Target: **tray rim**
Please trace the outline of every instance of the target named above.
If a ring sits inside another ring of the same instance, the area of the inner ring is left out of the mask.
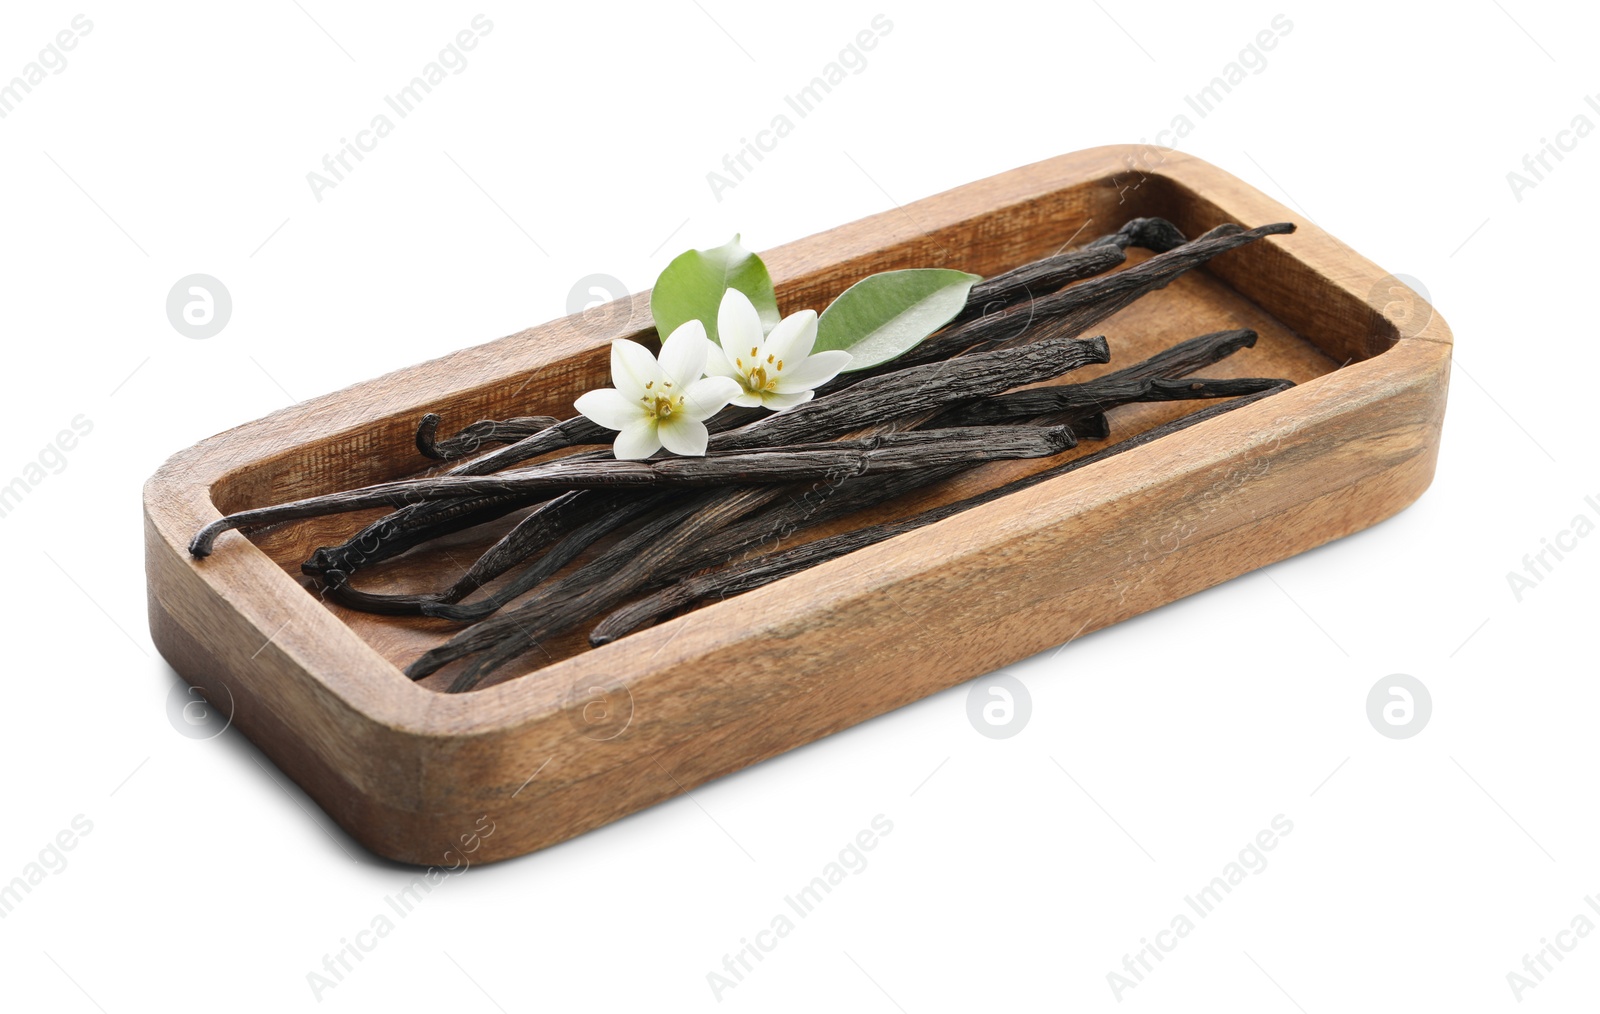
[[[196,529],[219,516],[211,491],[227,477],[284,449],[278,432],[316,433],[319,440],[366,426],[361,395],[410,400],[417,414],[486,383],[602,347],[613,338],[648,331],[648,292],[633,294],[628,318],[599,329],[569,316],[311,399],[198,442],[173,456],[146,482],[143,496],[152,615],[159,606],[208,650],[242,638],[306,677],[304,685],[268,689],[279,700],[310,700],[374,729],[426,741],[459,741],[513,734],[534,735],[554,750],[571,731],[542,724],[567,706],[559,688],[587,672],[623,672],[625,686],[686,664],[731,640],[781,634],[788,612],[761,608],[798,595],[808,608],[838,603],[942,567],[950,553],[997,552],[1037,527],[1131,494],[1179,470],[1193,473],[1252,452],[1251,434],[1273,418],[1330,419],[1369,399],[1378,400],[1398,382],[1447,373],[1452,341],[1448,326],[1436,311],[1416,334],[1404,335],[1382,352],[1230,414],[1231,426],[1201,425],[1118,456],[1113,473],[1104,462],[967,512],[988,534],[952,547],[948,521],[932,525],[726,602],[716,603],[542,669],[542,677],[510,680],[467,695],[449,695],[415,685],[245,537],[229,532],[205,561],[189,559],[185,544]],[[1113,176],[1148,147],[1118,144],[1063,155],[1010,171],[781,246],[764,255],[779,292],[817,265],[858,258],[973,218],[973,206],[995,209]],[[1193,156],[1166,150],[1159,165],[1143,170],[1218,204],[1242,221],[1296,220],[1300,228],[1287,245],[1275,238],[1262,241],[1334,282],[1398,331],[1398,323],[1368,298],[1373,282],[1389,274],[1318,227],[1225,172]],[[178,580],[226,607],[230,629],[202,636],[189,625],[198,610],[156,596]],[[775,617],[765,624],[722,624],[737,609],[741,614]],[[713,639],[678,642],[678,635],[692,622]],[[327,747],[339,729],[309,730]],[[409,768],[384,776],[426,777]],[[836,580],[846,567],[857,572],[849,583]],[[348,768],[340,772],[360,789],[359,778]]]

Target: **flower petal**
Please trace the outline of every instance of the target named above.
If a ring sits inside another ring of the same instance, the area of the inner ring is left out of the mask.
[[[663,378],[655,357],[643,346],[627,339],[615,339],[611,346],[611,367],[613,384],[626,398],[635,399],[645,395],[648,386],[657,387]]]
[[[702,321],[690,320],[676,328],[663,344],[659,360],[660,369],[665,378],[679,388],[685,388],[704,374],[711,346]]]
[[[762,407],[764,403],[763,396],[741,388],[741,393],[737,395],[731,400],[730,404],[738,407],[757,408]]]
[[[767,394],[763,400],[764,407],[776,412],[784,411],[811,400],[815,393],[809,390],[799,392]]]
[[[767,338],[762,359],[769,357],[786,361],[786,365],[791,365],[809,355],[816,339],[818,318],[815,311],[807,309],[783,318]]]
[[[787,366],[778,376],[777,393],[791,393],[813,389],[833,379],[850,363],[852,356],[843,350],[830,350],[811,355],[796,366]]]
[[[734,379],[719,376],[702,378],[691,383],[683,393],[684,403],[679,415],[695,421],[702,421],[713,416],[743,392],[744,388]]]
[[[586,392],[575,401],[577,411],[599,425],[608,429],[621,430],[646,416],[645,406],[636,400],[631,400],[613,387]]]
[[[762,345],[763,333],[758,312],[748,297],[737,289],[730,288],[725,291],[719,308],[717,325],[721,347],[729,351],[729,358],[747,355],[750,348]]]
[[[711,349],[707,358],[705,370],[707,375],[728,377],[737,381],[741,379],[742,375],[735,367],[732,361],[732,357],[719,346],[714,343],[710,343]]]
[[[659,424],[657,430],[661,444],[674,454],[690,456],[703,456],[706,452],[709,433],[707,428],[703,423],[680,414],[670,417]]]
[[[644,417],[631,422],[620,432],[613,445],[614,456],[620,460],[641,460],[649,457],[661,448],[662,444],[658,434],[658,427],[654,417]]]

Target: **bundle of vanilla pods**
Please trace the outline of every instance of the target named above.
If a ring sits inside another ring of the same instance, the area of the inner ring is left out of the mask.
[[[1077,337],[1129,304],[1219,254],[1294,228],[1286,222],[1252,229],[1223,224],[1191,242],[1165,220],[1144,218],[1082,247],[1025,265],[975,285],[963,312],[898,360],[832,380],[810,401],[777,414],[729,407],[713,419],[707,455],[619,461],[605,448],[614,434],[586,418],[523,417],[475,423],[441,440],[437,415],[423,418],[416,439],[421,454],[461,462],[440,475],[381,484],[235,513],[206,526],[190,544],[191,554],[205,557],[221,532],[378,507],[393,509],[337,546],[319,548],[302,566],[329,598],[377,614],[434,616],[464,625],[454,637],[416,659],[405,671],[416,680],[453,666],[448,692],[467,692],[544,641],[589,624],[591,645],[603,644],[707,601],[734,595],[1129,449],[1291,386],[1275,378],[1205,379],[1189,375],[1255,342],[1255,332],[1233,329],[1194,337],[1139,363],[1082,383],[1029,387],[1112,357],[1104,337]],[[1054,457],[1085,439],[1108,439],[1107,411],[1130,402],[1209,400],[1208,407],[1091,454],[914,516],[778,548],[797,531],[849,515],[993,460]],[[526,514],[446,587],[403,595],[363,592],[352,580],[359,571],[429,542],[519,512]],[[1120,271],[1130,245],[1156,254]]]

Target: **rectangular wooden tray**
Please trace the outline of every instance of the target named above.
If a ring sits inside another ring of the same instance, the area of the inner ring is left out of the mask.
[[[754,763],[1102,627],[1371,525],[1410,504],[1432,480],[1444,408],[1452,339],[1444,321],[1388,274],[1312,224],[1224,172],[1186,155],[1118,145],[1055,157],[767,252],[783,313],[822,305],[861,276],[890,268],[945,265],[991,275],[1150,214],[1169,218],[1192,237],[1222,222],[1298,221],[1299,231],[1232,251],[1107,321],[1113,364],[1070,376],[1083,380],[1205,331],[1251,326],[1261,340],[1205,375],[1290,377],[1300,386],[1126,453],[731,600],[708,606],[593,651],[569,638],[477,693],[449,695],[404,677],[399,668],[453,631],[440,621],[367,616],[325,604],[301,582],[297,566],[313,547],[339,541],[368,515],[295,523],[258,535],[224,534],[210,558],[194,561],[184,549],[192,534],[221,513],[419,473],[427,463],[414,450],[415,423],[427,410],[443,413],[447,432],[477,419],[546,413],[564,418],[578,393],[608,383],[606,345],[617,336],[653,340],[646,292],[587,317],[559,320],[283,410],[200,443],[170,458],[144,490],[150,621],[154,641],[173,667],[214,702],[231,701],[232,721],[355,837],[379,855],[417,864],[442,864],[486,814],[496,825],[476,859],[502,859],[550,845]],[[872,513],[873,520],[950,500],[1043,467],[1043,462],[1003,462]],[[1136,405],[1112,413],[1113,440],[1127,437],[1196,406]],[[420,555],[377,570],[373,591],[415,582],[444,557]],[[464,553],[490,536],[478,532],[452,551]]]

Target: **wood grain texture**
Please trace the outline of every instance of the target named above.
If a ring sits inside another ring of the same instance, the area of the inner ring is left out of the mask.
[[[767,252],[783,313],[822,306],[851,283],[877,270],[942,265],[991,275],[1150,214],[1169,217],[1191,236],[1222,222],[1299,221],[1300,231],[1233,251],[1114,316],[1103,326],[1114,360],[1071,375],[1073,381],[1112,371],[1195,334],[1240,326],[1260,332],[1258,345],[1204,371],[1207,376],[1284,376],[1301,386],[1127,453],[590,651],[576,637],[506,670],[503,681],[468,695],[439,694],[435,679],[414,685],[397,668],[456,629],[438,620],[367,616],[324,604],[300,583],[298,565],[312,547],[338,541],[371,514],[294,523],[251,537],[226,533],[209,559],[191,560],[184,547],[197,529],[226,512],[417,474],[428,466],[413,444],[416,421],[428,410],[442,412],[447,433],[481,418],[569,414],[573,398],[607,379],[606,346],[613,337],[651,338],[647,292],[588,317],[559,320],[280,411],[175,454],[146,484],[144,499],[151,633],[172,666],[213,700],[234,700],[233,721],[355,837],[383,856],[419,864],[455,862],[448,854],[485,814],[497,823],[476,859],[501,859],[553,844],[718,777],[1068,640],[1368,526],[1409,505],[1432,480],[1444,409],[1452,340],[1446,323],[1369,261],[1232,176],[1187,155],[1119,145],[1049,159]],[[1002,461],[847,520],[850,526],[907,514],[1061,461]],[[449,575],[445,549],[462,559],[490,537],[480,532],[380,567],[357,579],[374,591],[417,587],[426,566]],[[1189,410],[1181,402],[1115,409],[1113,438],[1130,435]]]

